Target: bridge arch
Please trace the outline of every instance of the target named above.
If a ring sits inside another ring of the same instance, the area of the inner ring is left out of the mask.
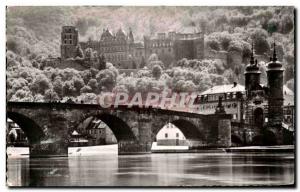
[[[35,121],[28,117],[22,114],[15,112],[7,112],[7,118],[11,119],[13,121],[18,124],[23,131],[27,137],[30,144],[38,143],[41,139],[41,138],[45,136],[45,134],[43,130]]]
[[[88,118],[93,117],[100,120],[108,126],[113,133],[116,138],[118,142],[121,141],[129,140],[131,141],[136,139],[136,138],[132,130],[125,121],[115,115],[110,114],[106,113],[103,113],[99,114],[92,114],[86,115],[84,119],[79,122],[78,124],[82,122]]]
[[[200,140],[204,139],[203,133],[201,133],[198,127],[192,122],[188,120],[182,119],[175,119],[177,120],[170,121],[162,126],[158,127],[154,130],[153,134],[154,138],[154,140],[156,140],[155,138],[156,136],[163,127],[169,123],[173,124],[175,126],[182,132],[184,136],[187,140],[190,139],[195,139]]]

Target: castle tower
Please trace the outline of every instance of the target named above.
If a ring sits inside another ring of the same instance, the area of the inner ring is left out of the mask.
[[[63,59],[72,58],[76,56],[76,51],[78,43],[78,31],[76,27],[72,26],[64,26],[62,27],[61,38],[61,58]]]
[[[260,86],[260,77],[261,71],[260,73],[259,68],[257,64],[257,60],[254,59],[254,47],[252,42],[252,49],[251,53],[250,62],[246,67],[245,72],[245,85],[246,93],[248,98],[251,98],[251,91],[258,89]]]
[[[128,37],[129,39],[129,43],[132,44],[134,43],[134,39],[131,27],[129,29],[129,33]]]
[[[284,69],[282,67],[282,63],[277,60],[276,49],[276,45],[274,41],[273,47],[274,45],[273,55],[270,59],[270,61],[267,65],[267,76],[269,92],[268,102],[269,110],[268,108],[269,127],[280,128],[281,128],[283,120],[283,73]]]

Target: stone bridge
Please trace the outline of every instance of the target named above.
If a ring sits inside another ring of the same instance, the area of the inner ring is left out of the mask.
[[[155,141],[156,135],[161,128],[168,123],[172,123],[182,131],[186,138],[190,148],[227,147],[231,145],[231,122],[230,124],[231,115],[221,114],[203,115],[194,113],[174,111],[164,109],[131,107],[125,106],[120,106],[117,108],[103,108],[99,105],[89,104],[53,103],[12,102],[7,102],[7,118],[9,118],[18,124],[28,137],[30,148],[30,157],[43,156],[67,156],[68,152],[68,143],[70,139],[71,131],[87,118],[92,116],[98,118],[110,127],[118,142],[118,154],[146,153],[151,152],[151,146],[153,141]]]

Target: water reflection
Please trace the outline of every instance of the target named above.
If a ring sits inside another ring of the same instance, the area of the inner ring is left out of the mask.
[[[228,154],[224,153],[216,154],[185,154],[157,154],[126,156],[109,155],[89,156],[83,156],[63,158],[38,159],[18,158],[9,158],[7,165],[8,169],[7,176],[7,181],[9,185],[18,186],[211,186],[215,185],[222,186],[263,185],[284,185],[293,184],[294,180],[294,154]]]

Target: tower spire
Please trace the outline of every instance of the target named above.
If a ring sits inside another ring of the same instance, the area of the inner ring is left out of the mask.
[[[273,56],[272,61],[275,62],[277,61],[276,46],[275,40],[274,39],[273,48]]]
[[[250,59],[250,64],[254,64],[255,63],[254,58],[254,44],[252,40],[251,54]]]

